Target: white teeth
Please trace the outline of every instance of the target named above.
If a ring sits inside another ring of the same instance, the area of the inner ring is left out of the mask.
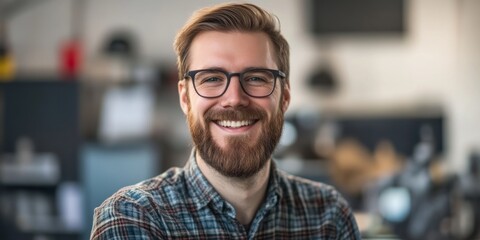
[[[236,128],[237,128],[250,125],[253,124],[254,121],[252,120],[234,121],[230,121],[222,120],[223,121],[218,121],[218,124],[223,127]]]

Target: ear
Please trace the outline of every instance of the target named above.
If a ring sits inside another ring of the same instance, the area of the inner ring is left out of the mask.
[[[187,87],[188,82],[184,80],[180,80],[178,83],[178,89],[180,105],[185,115],[188,113],[189,98],[188,95],[188,85]]]
[[[291,96],[290,93],[290,88],[289,84],[285,84],[284,89],[283,87],[283,92],[281,102],[282,100],[282,110],[284,114],[287,110],[289,106]]]

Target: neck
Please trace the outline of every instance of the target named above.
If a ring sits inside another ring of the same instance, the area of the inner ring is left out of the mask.
[[[243,225],[249,225],[265,197],[270,173],[270,161],[256,174],[254,176],[247,178],[235,178],[227,177],[221,174],[204,162],[197,152],[196,157],[198,166],[207,179],[221,196],[235,208],[237,214],[236,217],[239,222]]]

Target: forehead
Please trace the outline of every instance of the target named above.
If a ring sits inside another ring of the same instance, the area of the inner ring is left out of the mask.
[[[272,68],[276,69],[273,47],[269,38],[264,32],[244,32],[232,31],[228,32],[208,31],[197,35],[192,42],[189,55],[190,70],[209,68],[222,68],[231,71],[241,70],[246,68],[255,67]]]

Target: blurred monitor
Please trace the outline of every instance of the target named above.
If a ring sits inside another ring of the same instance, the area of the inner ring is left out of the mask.
[[[408,158],[412,156],[418,143],[421,141],[427,128],[429,137],[433,144],[435,154],[443,154],[445,150],[445,133],[444,129],[445,119],[441,114],[424,116],[420,112],[416,115],[400,116],[394,114],[388,115],[373,115],[361,116],[353,115],[329,116],[324,118],[320,118],[298,114],[286,118],[286,121],[293,126],[296,136],[293,143],[289,144],[282,152],[276,153],[280,158],[292,152],[304,159],[328,158],[328,155],[324,155],[316,150],[315,144],[318,144],[320,140],[328,140],[330,144],[335,145],[346,139],[353,139],[362,144],[363,147],[370,152],[374,152],[380,142],[387,141],[393,145],[397,153]],[[289,132],[284,130],[284,134]]]
[[[309,18],[307,22],[309,25],[311,33],[318,36],[333,34],[354,33],[403,33],[405,30],[404,0],[307,0],[306,11]]]
[[[354,138],[363,144],[366,148],[373,152],[379,142],[385,140],[391,142],[395,148],[397,152],[404,156],[409,157],[413,155],[416,146],[422,139],[422,131],[427,127],[430,131],[435,153],[440,154],[444,153],[444,118],[441,116],[432,116],[428,117],[418,116],[401,117],[391,116],[379,116],[375,117],[356,117],[338,119],[337,122],[339,128],[338,139]]]

